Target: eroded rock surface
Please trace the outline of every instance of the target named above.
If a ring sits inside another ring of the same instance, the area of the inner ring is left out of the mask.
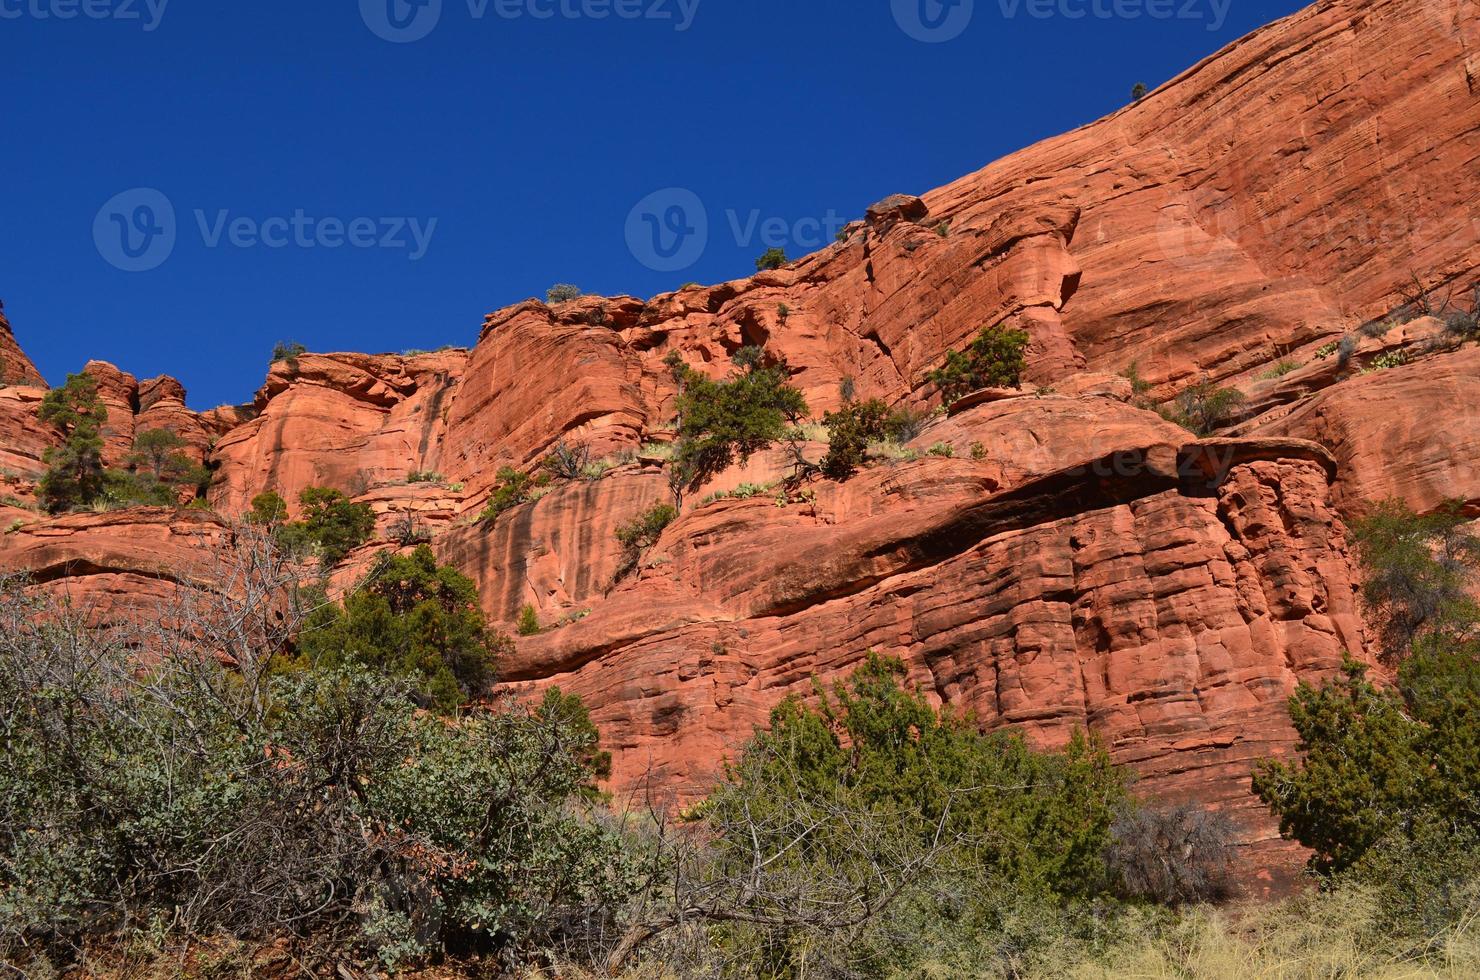
[[[307,354],[276,363],[251,405],[194,414],[171,378],[140,383],[108,365],[90,364],[108,408],[107,457],[116,463],[143,429],[173,428],[216,470],[209,503],[230,518],[268,488],[293,501],[304,486],[335,486],[374,507],[380,536],[334,572],[337,585],[350,585],[407,519],[431,536],[438,556],[477,579],[490,618],[507,626],[530,604],[545,627],[501,665],[505,684],[530,693],[556,683],[585,698],[615,755],[618,797],[646,785],[692,799],[780,698],[844,676],[870,649],[901,657],[929,695],[1055,745],[1085,727],[1139,773],[1145,795],[1203,801],[1237,816],[1252,860],[1278,888],[1300,862],[1247,791],[1252,760],[1293,750],[1284,701],[1299,680],[1319,680],[1366,647],[1343,516],[1392,494],[1426,510],[1455,495],[1478,504],[1477,350],[1420,323],[1354,340],[1352,356],[1332,356],[1338,338],[1398,308],[1413,273],[1427,285],[1480,280],[1474,170],[1480,151],[1478,0],[1452,0],[1441,17],[1423,0],[1323,2],[1241,40],[1115,115],[1003,159],[940,190],[883,199],[835,245],[774,272],[653,297],[585,297],[552,307],[531,299],[488,315],[475,348],[414,355]],[[683,515],[625,578],[615,528],[669,497],[664,465],[677,392],[666,357],[717,378],[746,344],[784,361],[817,418],[851,393],[932,414],[911,444],[841,484],[819,480],[788,496],[776,485],[790,470],[784,453],[761,453],[686,499]],[[103,609],[153,595],[220,527],[212,517],[153,510],[44,519],[26,507],[55,434],[35,421],[43,389],[34,371],[0,391],[0,518],[0,572],[24,570]],[[944,408],[923,375],[982,328],[1003,321],[1031,335],[1024,389],[976,394]],[[478,521],[502,466],[530,470],[561,440],[590,450],[593,479],[559,482],[493,521]],[[1204,375],[1250,396],[1218,438],[1200,441],[1148,409]],[[0,320],[0,356],[28,367],[5,323]]]

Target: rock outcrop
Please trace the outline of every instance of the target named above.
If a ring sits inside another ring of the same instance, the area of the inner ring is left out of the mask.
[[[193,414],[171,378],[140,383],[105,364],[90,364],[108,408],[107,457],[117,463],[140,430],[170,427],[216,470],[208,501],[224,516],[240,514],[258,492],[332,485],[375,507],[382,535],[334,573],[348,585],[408,518],[431,535],[437,555],[477,579],[489,617],[508,626],[530,604],[545,627],[501,665],[504,684],[529,693],[556,683],[584,697],[615,755],[614,792],[656,784],[693,798],[781,697],[845,675],[870,649],[901,657],[926,693],[1053,745],[1086,728],[1139,773],[1144,794],[1202,801],[1236,815],[1251,859],[1279,888],[1300,861],[1248,794],[1251,761],[1294,749],[1284,701],[1300,680],[1318,680],[1367,647],[1343,518],[1388,495],[1425,510],[1456,496],[1480,510],[1476,348],[1427,320],[1338,339],[1403,307],[1410,278],[1445,287],[1480,280],[1474,169],[1480,154],[1480,0],[1407,0],[1322,2],[1235,43],[1117,114],[999,161],[940,190],[883,199],[831,247],[776,271],[651,298],[586,297],[552,306],[531,300],[489,315],[475,348],[414,355],[305,354],[276,363],[251,406]],[[785,455],[762,453],[687,498],[682,515],[625,578],[615,528],[670,496],[664,466],[677,392],[667,358],[717,378],[746,344],[782,360],[817,418],[853,393],[929,415],[919,436],[849,480],[784,489]],[[0,572],[27,570],[105,610],[150,596],[220,527],[212,517],[157,510],[43,519],[25,508],[51,434],[35,422],[39,377],[0,390],[0,460],[18,527],[0,540]],[[923,375],[983,326],[1003,321],[1031,335],[1025,388],[978,393],[946,407]],[[562,440],[590,450],[593,478],[559,482],[493,521],[477,521],[503,466],[531,470]],[[1250,396],[1218,438],[1199,440],[1148,409],[1202,376]],[[0,320],[0,352],[14,346]]]
[[[4,313],[0,311],[0,385],[44,386],[45,382],[37,369],[16,342],[11,326]]]

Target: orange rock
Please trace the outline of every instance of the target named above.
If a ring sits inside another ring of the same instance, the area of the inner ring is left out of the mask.
[[[585,698],[615,755],[614,789],[622,794],[653,782],[692,799],[781,697],[845,675],[872,649],[901,657],[929,696],[975,711],[986,726],[1017,725],[1050,746],[1086,727],[1140,774],[1143,794],[1208,802],[1234,813],[1265,886],[1283,888],[1300,859],[1248,793],[1252,760],[1294,750],[1284,700],[1299,680],[1318,680],[1366,647],[1341,511],[1394,493],[1425,509],[1452,495],[1477,505],[1480,351],[1435,352],[1433,322],[1361,339],[1350,363],[1314,353],[1358,324],[1396,309],[1413,271],[1430,284],[1480,280],[1480,232],[1473,215],[1473,162],[1480,157],[1476,0],[1453,0],[1453,18],[1434,16],[1424,0],[1331,0],[1243,38],[1117,114],[1012,155],[924,197],[887,198],[829,248],[755,277],[653,297],[585,297],[552,307],[530,300],[489,315],[475,349],[414,356],[311,353],[274,365],[251,407],[192,414],[170,378],[143,383],[94,362],[107,407],[110,461],[141,428],[173,427],[218,469],[210,501],[230,515],[268,488],[291,500],[310,484],[346,489],[376,510],[378,537],[335,571],[336,586],[353,582],[408,516],[431,533],[438,556],[477,579],[490,619],[508,626],[528,603],[548,629],[519,641],[501,676],[514,691],[558,684]],[[616,527],[669,496],[657,444],[671,443],[676,389],[664,359],[673,354],[708,377],[722,377],[740,346],[766,345],[819,417],[853,394],[927,412],[941,402],[923,375],[984,326],[1003,322],[1030,333],[1024,389],[972,396],[930,421],[909,447],[920,458],[874,464],[843,484],[815,481],[804,495],[710,496],[783,477],[791,462],[780,452],[759,453],[687,499],[684,514],[621,582]],[[0,539],[0,570],[32,569],[105,609],[156,590],[215,525],[194,515],[149,511],[35,521]],[[599,479],[560,483],[491,522],[475,522],[505,465],[532,471],[559,440],[583,444],[611,468]],[[1238,385],[1251,397],[1225,439],[1200,440],[1131,402],[1164,401],[1198,376]],[[0,388],[0,464],[22,504],[56,435],[35,424],[39,387]],[[28,365],[0,320],[0,355]],[[1399,350],[1419,361],[1358,375]],[[1136,391],[1123,373],[1133,362],[1152,389]],[[1262,378],[1283,357],[1300,366]]]
[[[46,382],[17,343],[10,324],[3,312],[0,312],[0,386],[17,385],[46,387]]]

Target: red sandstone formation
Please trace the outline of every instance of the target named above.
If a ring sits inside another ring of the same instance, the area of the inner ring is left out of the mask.
[[[780,697],[844,675],[871,649],[901,657],[930,696],[974,710],[986,725],[1018,725],[1050,745],[1085,727],[1140,773],[1146,795],[1202,800],[1235,813],[1254,859],[1277,879],[1299,863],[1247,792],[1251,761],[1293,749],[1283,702],[1298,681],[1319,679],[1366,646],[1342,516],[1389,495],[1425,509],[1456,496],[1480,510],[1479,355],[1428,320],[1359,338],[1348,358],[1325,345],[1398,308],[1412,274],[1430,286],[1480,280],[1474,169],[1480,154],[1480,25],[1476,0],[1453,0],[1440,17],[1425,0],[1320,3],[1238,42],[1113,116],[1010,156],[922,198],[899,194],[879,203],[836,245],[775,272],[650,299],[586,297],[553,307],[531,300],[489,315],[474,349],[412,356],[305,355],[275,364],[252,406],[194,415],[171,378],[140,383],[105,364],[90,364],[108,408],[108,458],[117,462],[140,430],[171,427],[217,468],[209,500],[224,515],[241,513],[256,493],[334,485],[376,508],[382,539],[347,559],[334,581],[350,583],[407,516],[432,535],[439,556],[476,578],[491,618],[507,624],[533,604],[547,632],[520,641],[502,676],[518,690],[558,684],[586,698],[615,755],[618,793],[648,782],[692,798]],[[633,575],[619,582],[616,527],[669,496],[661,458],[676,392],[663,358],[676,351],[692,367],[718,377],[738,347],[759,343],[784,359],[816,416],[839,405],[845,378],[861,397],[932,410],[940,401],[922,375],[984,325],[1007,321],[1031,333],[1029,381],[1022,392],[974,394],[934,419],[911,446],[920,458],[877,463],[844,484],[815,481],[811,497],[706,500],[710,493],[778,480],[786,460],[764,453],[697,493]],[[154,511],[44,519],[24,508],[53,435],[35,421],[41,388],[0,388],[0,474],[0,521],[21,525],[0,540],[0,572],[27,569],[103,608],[167,589],[171,573],[216,527],[211,518]],[[489,522],[475,522],[502,466],[533,467],[560,440],[583,443],[612,466],[600,479],[565,483]],[[1204,375],[1250,395],[1227,439],[1200,440],[1144,408]],[[39,383],[0,320],[0,350]],[[1120,373],[1134,362],[1152,389],[1137,392]]]

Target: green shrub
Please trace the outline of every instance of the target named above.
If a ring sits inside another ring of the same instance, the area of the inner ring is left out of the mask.
[[[1409,361],[1408,354],[1403,351],[1388,351],[1379,355],[1372,361],[1371,365],[1364,373],[1372,373],[1383,370],[1405,366]]]
[[[537,478],[510,467],[504,467],[498,471],[494,490],[485,508],[477,520],[484,522],[493,521],[508,510],[532,500],[537,489],[548,481],[548,475]]]
[[[248,521],[253,524],[266,527],[276,527],[286,522],[289,515],[288,504],[277,492],[269,490],[256,495],[251,501]]]
[[[1030,339],[1026,332],[998,325],[983,328],[964,353],[948,349],[942,366],[925,374],[926,381],[937,386],[949,401],[972,391],[988,387],[1002,387],[1019,388],[1025,364],[1025,352]]]
[[[571,284],[556,284],[547,291],[547,304],[552,305],[567,302],[580,298],[585,295],[584,291],[578,286]]]
[[[828,431],[828,451],[821,464],[823,474],[830,479],[846,480],[866,461],[868,444],[884,437],[888,434],[890,411],[886,403],[876,398],[865,402],[846,404],[836,412],[826,413],[822,421]]]
[[[944,458],[954,458],[954,449],[950,444],[943,442],[938,442],[931,445],[927,451],[929,455]]]
[[[1288,359],[1280,359],[1268,369],[1260,373],[1259,378],[1263,380],[1271,380],[1280,378],[1299,369],[1301,365],[1296,361]]]
[[[697,811],[711,840],[702,899],[688,903],[713,915],[708,932],[739,976],[921,976],[923,963],[949,941],[989,948],[1000,934],[1004,904],[1042,908],[1101,894],[1109,881],[1102,858],[1117,811],[1125,803],[1125,779],[1101,749],[1079,735],[1060,753],[1037,753],[1017,733],[982,734],[973,718],[931,708],[922,695],[901,685],[900,663],[873,656],[846,681],[816,693],[816,707],[790,697],[772,712],[768,729],[757,733],[716,793]]]
[[[445,475],[434,471],[409,471],[406,479],[408,484],[438,484],[445,483],[446,479]]]
[[[1349,660],[1342,677],[1322,687],[1302,685],[1290,702],[1291,718],[1300,739],[1300,759],[1287,763],[1265,761],[1255,772],[1254,789],[1280,818],[1282,833],[1313,849],[1312,867],[1321,872],[1340,872],[1357,866],[1376,846],[1408,848],[1430,824],[1452,835],[1480,832],[1480,611],[1467,589],[1480,565],[1480,543],[1463,531],[1457,506],[1430,517],[1418,517],[1401,504],[1388,503],[1357,526],[1364,576],[1364,601],[1389,660],[1400,659],[1396,689],[1373,685],[1361,664]]]
[[[1472,635],[1480,617],[1473,591],[1480,566],[1480,540],[1467,529],[1468,520],[1461,502],[1450,502],[1428,515],[1418,515],[1401,501],[1391,500],[1378,504],[1367,516],[1354,522],[1353,533],[1363,573],[1362,599],[1370,622],[1375,628],[1383,658],[1393,664],[1407,656],[1421,639],[1441,639],[1461,641]]]
[[[133,469],[132,476],[140,494],[152,498],[162,505],[178,503],[183,490],[203,492],[210,478],[210,471],[181,452],[190,444],[175,432],[165,429],[145,430],[137,435],[129,461]]]
[[[307,349],[303,344],[294,342],[279,342],[274,346],[271,356],[271,363],[288,362],[290,366],[294,365],[299,357],[307,353]]]
[[[406,683],[419,705],[452,714],[469,700],[485,695],[492,681],[499,657],[511,649],[511,640],[487,628],[474,583],[451,567],[439,566],[429,546],[421,545],[409,556],[382,554],[364,580],[340,604],[324,603],[310,615],[299,641],[299,658],[284,663],[284,669],[362,667]]]
[[[48,467],[39,484],[38,497],[43,507],[54,514],[87,506],[103,498],[108,486],[102,459],[103,441],[100,429],[108,416],[99,398],[96,380],[85,374],[71,374],[63,387],[51,390],[44,396],[39,412],[40,421],[54,426],[63,436],[63,444],[45,451],[44,460]]]
[[[1180,393],[1169,408],[1162,411],[1163,416],[1199,436],[1209,436],[1228,423],[1229,419],[1246,400],[1246,396],[1238,389],[1219,386],[1209,378],[1191,386]]]
[[[616,539],[623,546],[616,577],[620,579],[636,569],[643,553],[657,543],[663,531],[679,517],[677,508],[666,503],[655,505],[636,518],[619,526],[616,531]]]
[[[780,269],[788,264],[788,258],[784,250],[774,247],[767,250],[756,262],[757,271],[768,271]]]
[[[375,530],[374,512],[368,504],[351,502],[341,491],[325,488],[309,487],[301,492],[299,498],[303,516],[301,527],[308,538],[318,546],[324,563],[330,566],[336,564],[350,552],[367,542]]]
[[[1138,82],[1132,87],[1131,96],[1133,102],[1138,102],[1145,97],[1148,91],[1147,87],[1144,83]]]
[[[764,357],[742,351],[736,358],[746,366],[724,381],[711,381],[684,367],[681,362],[674,369],[680,376],[681,393],[678,399],[679,443],[674,455],[672,476],[677,487],[694,490],[737,461],[743,462],[755,453],[786,437],[789,427],[801,423],[808,411],[802,394],[788,384],[789,375],[784,365],[762,366]]]
[[[6,740],[0,763],[0,955],[57,950],[65,958],[76,945],[115,931],[125,938],[158,925],[192,938],[223,935],[252,940],[312,936],[336,957],[367,955],[391,964],[450,951],[481,952],[507,964],[576,938],[593,917],[631,892],[635,868],[620,839],[591,816],[596,783],[610,767],[581,703],[554,690],[532,708],[509,702],[453,722],[417,711],[402,686],[372,670],[350,665],[275,676],[261,691],[244,684],[213,656],[186,657],[173,645],[152,672],[138,671],[138,651],[91,635],[55,608],[24,607],[49,625],[24,621],[9,592],[0,614],[7,653],[0,661]]]
[[[1315,357],[1322,359],[1327,359],[1338,352],[1341,346],[1341,340],[1336,340],[1324,344],[1315,351]]]
[[[526,637],[538,635],[541,631],[541,627],[537,611],[533,605],[527,604],[522,607],[519,618],[517,628],[519,635]]]

